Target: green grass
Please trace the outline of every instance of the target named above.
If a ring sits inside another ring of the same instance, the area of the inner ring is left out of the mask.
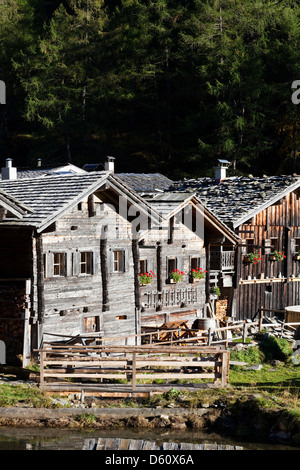
[[[21,405],[30,405],[34,407],[49,407],[51,402],[44,394],[41,390],[36,387],[30,387],[26,384],[18,385],[14,385],[4,384],[0,386],[0,407],[12,406]]]

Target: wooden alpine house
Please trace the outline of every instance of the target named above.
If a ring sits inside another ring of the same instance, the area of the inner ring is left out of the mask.
[[[261,306],[266,310],[266,315],[280,314],[288,306],[300,304],[300,178],[296,176],[226,177],[227,162],[219,161],[215,178],[206,178],[192,179],[175,182],[171,189],[184,192],[189,191],[195,193],[204,206],[209,208],[211,212],[236,233],[241,240],[236,250],[235,274],[235,282],[233,286],[233,297],[232,310],[227,313],[239,320],[253,318]],[[225,293],[220,279],[219,281],[221,292]]]
[[[190,275],[194,270],[208,271],[207,254],[209,243],[219,243],[226,239],[231,248],[237,243],[237,236],[206,209],[191,195],[176,194],[163,196],[155,175],[154,187],[142,195],[123,182],[122,176],[115,175],[110,160],[105,171],[80,171],[73,167],[21,173],[8,162],[3,171],[0,186],[0,247],[1,253],[0,276],[0,340],[5,343],[7,364],[27,364],[34,349],[40,348],[44,342],[64,341],[77,336],[94,336],[110,338],[117,343],[135,344],[143,324],[183,318],[192,321],[205,315],[209,288],[209,276],[197,283],[192,283]],[[153,273],[153,283],[143,287],[140,274]],[[184,273],[182,282],[171,282],[171,273],[176,270]]]

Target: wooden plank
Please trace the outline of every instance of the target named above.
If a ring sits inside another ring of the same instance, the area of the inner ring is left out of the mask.
[[[185,380],[194,379],[212,378],[216,377],[218,378],[222,376],[218,373],[217,374],[213,373],[204,373],[201,372],[197,373],[190,373],[186,374],[182,373],[168,373],[146,374],[141,374],[137,373],[136,375],[136,379],[146,379],[144,380],[153,379],[187,379]]]
[[[44,372],[44,378],[47,377],[69,378],[87,378],[87,374],[82,374],[70,373],[72,374],[63,373],[59,374],[59,373],[55,374]],[[107,373],[103,374],[88,374],[88,378],[98,378],[117,379],[126,379],[128,375],[119,373],[120,374],[112,374]]]

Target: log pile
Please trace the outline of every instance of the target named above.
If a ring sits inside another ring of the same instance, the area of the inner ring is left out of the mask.
[[[215,304],[215,315],[216,319],[220,321],[224,321],[224,320],[227,315],[227,313],[228,299],[223,299],[221,300],[217,300]]]
[[[24,320],[25,300],[25,287],[17,284],[0,284],[0,339],[6,344],[6,359],[10,364],[19,365],[19,361],[17,356],[23,353]]]

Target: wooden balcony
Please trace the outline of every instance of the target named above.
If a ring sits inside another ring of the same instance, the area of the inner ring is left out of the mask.
[[[152,309],[156,310],[161,308],[176,307],[183,307],[191,305],[201,304],[205,302],[205,293],[204,284],[201,284],[200,286],[193,284],[193,286],[187,287],[179,287],[168,289],[164,289],[160,291],[155,290],[143,292],[141,294],[141,300],[143,309]]]
[[[235,255],[234,251],[211,251],[210,254],[210,269],[213,271],[233,271],[234,269],[234,259]]]

